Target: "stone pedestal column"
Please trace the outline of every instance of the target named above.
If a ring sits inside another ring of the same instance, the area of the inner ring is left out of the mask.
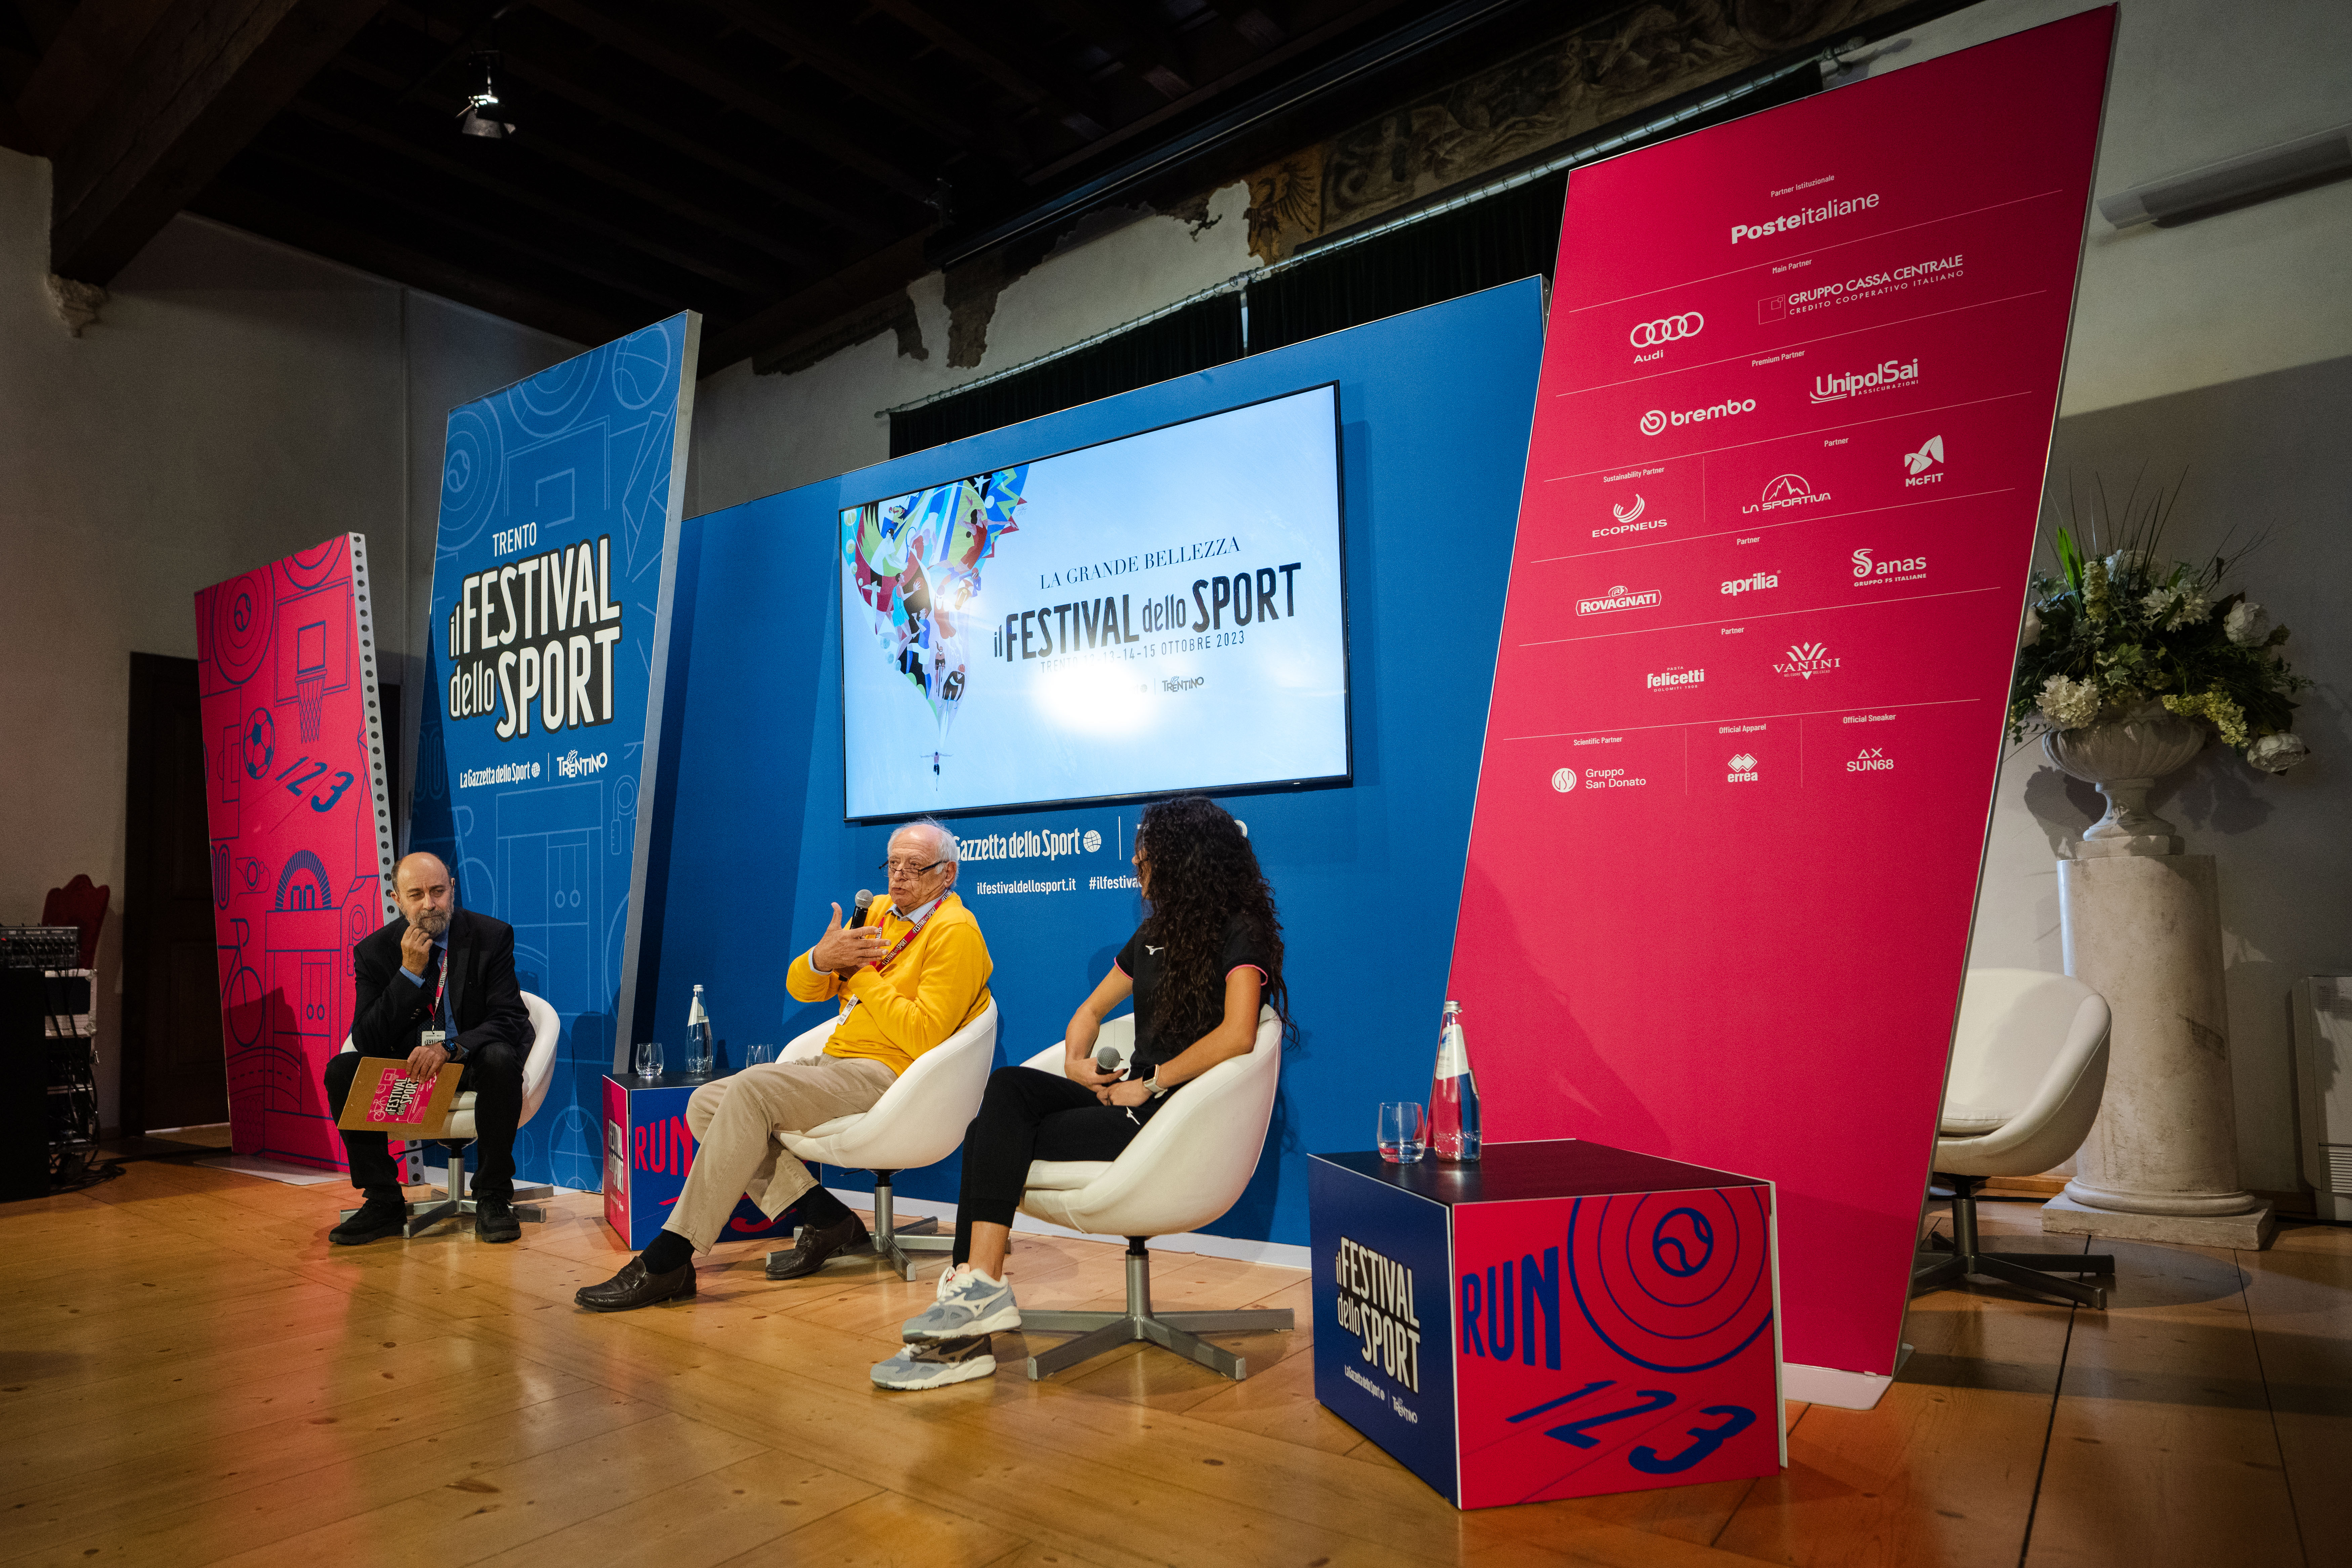
[[[2101,1110],[2063,1194],[2044,1206],[2044,1231],[2120,1238],[2257,1248],[2267,1245],[2275,1224],[2269,1206],[2239,1186],[2214,860],[2210,856],[2147,852],[2137,847],[2121,853],[2083,854],[2058,862],[2065,971],[2102,994],[2113,1014],[2109,1064]]]

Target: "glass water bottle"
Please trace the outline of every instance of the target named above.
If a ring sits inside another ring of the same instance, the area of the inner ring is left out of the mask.
[[[1434,1159],[1467,1163],[1479,1160],[1481,1140],[1479,1102],[1460,1018],[1462,1008],[1456,1001],[1445,1001],[1438,1051],[1430,1095],[1429,1116],[1429,1149]]]
[[[715,1063],[715,1044],[712,1027],[705,1005],[704,986],[698,983],[693,985],[688,1021],[688,1071],[706,1075],[712,1070]]]

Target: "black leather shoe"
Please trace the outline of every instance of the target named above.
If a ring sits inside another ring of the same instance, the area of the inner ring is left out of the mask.
[[[510,1202],[480,1201],[478,1205],[476,1215],[477,1235],[481,1241],[493,1244],[511,1243],[520,1240],[521,1233],[520,1223]]]
[[[828,1227],[803,1226],[793,1254],[769,1264],[765,1272],[771,1280],[789,1280],[814,1274],[833,1256],[867,1245],[871,1237],[865,1224],[853,1213]]]
[[[575,1295],[576,1305],[593,1311],[618,1311],[634,1310],[673,1300],[691,1300],[696,1294],[695,1269],[690,1262],[667,1273],[648,1274],[641,1257],[633,1259],[612,1279],[604,1284],[582,1288]]]
[[[385,1203],[371,1198],[349,1218],[328,1232],[329,1243],[338,1246],[359,1246],[404,1233],[407,1213],[404,1202]]]

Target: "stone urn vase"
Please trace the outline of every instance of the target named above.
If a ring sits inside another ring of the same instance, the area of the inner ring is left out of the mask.
[[[2147,793],[2164,777],[2190,763],[2205,745],[2206,734],[2201,728],[2151,700],[2117,718],[2074,731],[2046,732],[2041,741],[2046,756],[2066,774],[2095,785],[2109,803],[2105,816],[2084,832],[2077,855],[2179,855],[2184,847],[2175,826],[2146,809]]]

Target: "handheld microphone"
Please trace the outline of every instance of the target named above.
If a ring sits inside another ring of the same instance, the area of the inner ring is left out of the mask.
[[[1115,1074],[1124,1073],[1123,1065],[1114,1046],[1101,1045],[1094,1055],[1094,1062],[1098,1071]]]
[[[868,889],[859,889],[854,898],[854,913],[848,923],[850,929],[859,928],[866,922],[875,900],[875,895]]]

